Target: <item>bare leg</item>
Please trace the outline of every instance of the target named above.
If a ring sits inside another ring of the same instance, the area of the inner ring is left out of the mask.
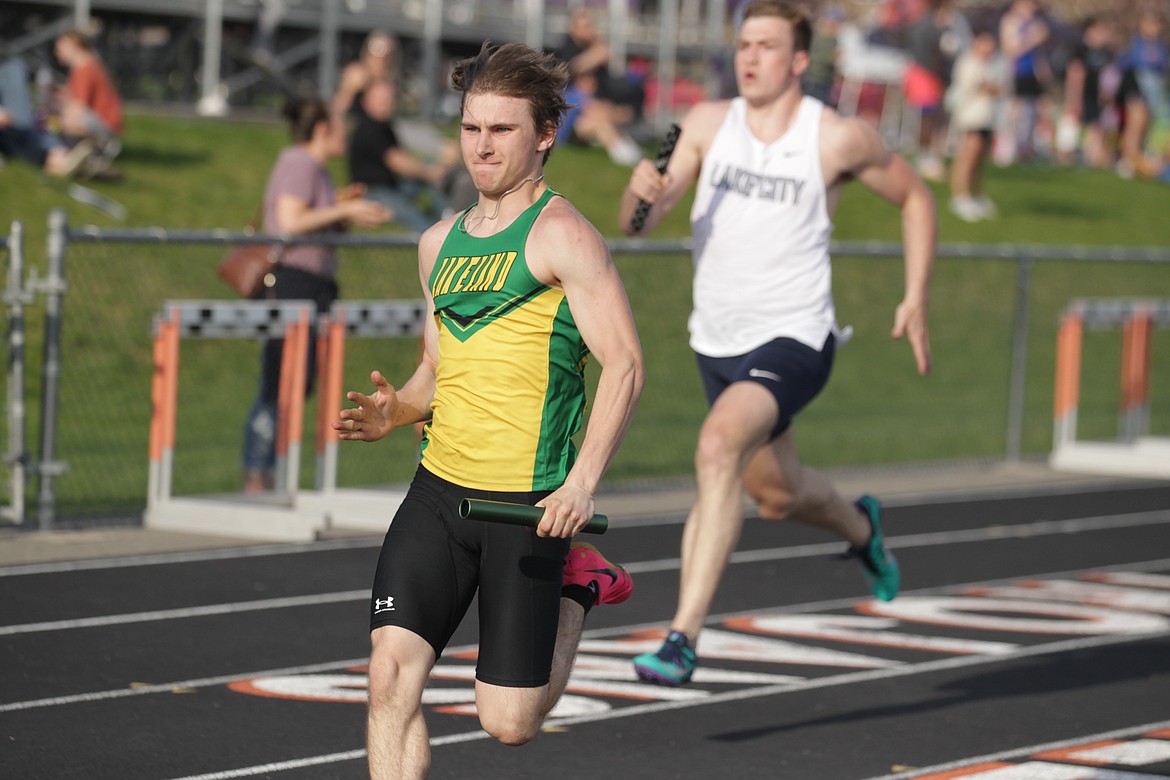
[[[987,143],[983,135],[976,133],[971,133],[972,156],[969,162],[969,193],[974,196],[979,196],[983,194],[982,178],[983,164],[988,152]]]
[[[581,605],[569,599],[562,598],[559,624],[549,684],[536,688],[519,688],[498,686],[476,681],[476,700],[481,724],[486,731],[503,744],[517,746],[527,743],[537,735],[544,720],[560,698],[566,688],[582,632],[585,613]]]
[[[88,134],[88,128],[86,124],[84,107],[72,101],[68,101],[62,108],[60,115],[61,130],[64,135],[77,138],[85,138]]]
[[[746,463],[765,442],[777,419],[778,411],[774,398],[766,389],[752,382],[739,382],[729,386],[717,400],[703,424],[696,453],[698,499],[687,520],[683,535],[679,604],[670,626],[696,640],[706,618],[729,557],[737,545],[743,523],[743,474]]]
[[[792,427],[766,447],[760,449],[749,463],[745,477],[746,490],[756,502],[761,517],[770,520],[790,520],[821,528],[845,540],[855,547],[863,546],[869,539],[871,531],[868,520],[853,504],[842,497],[823,474],[801,464],[796,449]]]
[[[434,651],[426,641],[412,632],[396,627],[381,627],[371,633],[372,649],[369,674],[368,751],[371,780],[384,780],[426,777],[430,764],[429,740],[421,703],[424,688],[435,661]]]
[[[972,195],[971,174],[975,157],[976,148],[973,139],[976,134],[969,132],[965,132],[959,146],[958,151],[952,163],[950,188],[952,198],[966,197]]]
[[[768,519],[789,519],[826,530],[847,541],[861,562],[872,594],[879,599],[889,601],[896,597],[900,587],[900,573],[896,561],[886,548],[880,530],[880,508],[874,499],[868,497],[862,507],[843,498],[822,474],[801,465],[796,453],[791,427],[786,433],[756,454],[748,468],[745,483],[748,491],[757,501],[761,517]]]
[[[596,141],[602,145],[614,161],[623,164],[634,165],[641,157],[641,151],[637,145],[621,128],[617,118],[621,115],[621,110],[605,102],[597,101],[591,103],[583,110],[574,127],[578,136],[587,141]]]
[[[1137,168],[1144,155],[1144,147],[1150,121],[1150,114],[1144,102],[1139,99],[1131,99],[1126,102],[1126,114],[1125,125],[1120,144],[1120,162],[1129,166],[1130,173]]]
[[[247,469],[244,473],[243,493],[254,494],[273,490],[275,485],[275,476],[272,471]]]
[[[575,661],[584,623],[585,611],[581,605],[570,599],[562,598],[557,640],[555,647],[551,676],[544,707],[541,716],[542,720],[555,707],[566,687]]]
[[[1085,140],[1084,144],[1085,158],[1088,165],[1094,168],[1106,168],[1110,163],[1108,147],[1105,141],[1103,128],[1099,122],[1095,122],[1085,127]]]

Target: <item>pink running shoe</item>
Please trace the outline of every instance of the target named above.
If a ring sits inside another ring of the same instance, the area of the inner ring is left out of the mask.
[[[591,583],[596,583],[598,598],[595,604],[618,604],[628,599],[633,589],[632,578],[622,566],[608,562],[593,545],[585,542],[572,542],[564,570],[563,584],[575,584],[589,587]]]

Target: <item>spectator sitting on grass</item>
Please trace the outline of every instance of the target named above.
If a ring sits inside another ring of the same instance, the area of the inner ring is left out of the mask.
[[[451,145],[443,146],[440,161],[431,163],[420,160],[401,145],[392,121],[396,97],[395,86],[389,80],[379,80],[370,84],[355,97],[354,110],[357,120],[349,145],[348,161],[351,181],[365,186],[365,197],[389,207],[395,213],[395,220],[413,231],[421,233],[441,218],[447,207],[447,198],[439,187],[451,177],[458,160],[458,151]],[[467,206],[470,202],[457,205]]]
[[[558,132],[557,140],[563,142],[574,139],[589,143],[596,142],[605,148],[613,161],[619,164],[633,166],[642,158],[641,149],[623,128],[639,118],[644,92],[639,85],[623,77],[614,77],[608,70],[609,48],[594,25],[590,9],[580,8],[572,13],[567,39],[555,53],[556,58],[569,65],[571,80],[565,96],[570,107]]]
[[[17,58],[11,58],[0,62],[0,154],[24,160],[52,175],[71,176],[84,161],[88,152],[84,148],[77,153],[71,153],[69,148],[60,137],[38,125],[28,91],[29,77],[28,71],[23,61]]]
[[[120,136],[123,130],[122,101],[107,72],[85,34],[76,29],[63,34],[56,39],[54,51],[57,59],[69,69],[69,75],[66,90],[59,107],[61,131],[66,138],[74,140],[83,148],[91,148],[97,157],[95,163],[108,165],[121,151]]]
[[[1146,165],[1146,148],[1151,128],[1168,114],[1167,80],[1170,75],[1170,49],[1163,39],[1163,24],[1161,16],[1152,9],[1145,9],[1139,18],[1138,28],[1121,57],[1123,76],[1118,98],[1124,112],[1124,121],[1118,170],[1119,174],[1127,178]]]

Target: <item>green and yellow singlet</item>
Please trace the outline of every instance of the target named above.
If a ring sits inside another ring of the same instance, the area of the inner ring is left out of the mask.
[[[585,406],[584,367],[589,355],[562,291],[538,282],[529,271],[523,249],[534,221],[555,192],[549,189],[505,230],[484,239],[466,234],[458,221],[444,241],[429,280],[436,311],[439,359],[431,421],[427,424],[422,449],[422,464],[437,476],[464,486],[488,490],[526,492],[557,489],[564,481],[577,453],[571,438],[579,430]]]

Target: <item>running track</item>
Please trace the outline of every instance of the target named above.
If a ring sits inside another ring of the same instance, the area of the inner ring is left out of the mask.
[[[438,668],[427,698],[435,778],[791,778],[795,780],[881,780],[961,777],[979,780],[1149,780],[1170,777],[1170,485],[1145,483],[1128,488],[1061,489],[1047,494],[888,506],[887,530],[904,570],[904,594],[888,606],[866,600],[857,564],[833,559],[842,547],[814,530],[750,519],[699,649],[703,663],[693,685],[676,691],[641,684],[632,675],[628,658],[656,644],[675,599],[681,515],[615,521],[601,543],[610,557],[628,564],[637,585],[630,602],[593,611],[569,692],[538,740],[520,749],[502,747],[480,733],[470,705],[475,635],[473,611]],[[0,778],[147,780],[254,777],[324,780],[365,777],[363,741],[366,597],[379,539],[362,539],[0,568]]]

